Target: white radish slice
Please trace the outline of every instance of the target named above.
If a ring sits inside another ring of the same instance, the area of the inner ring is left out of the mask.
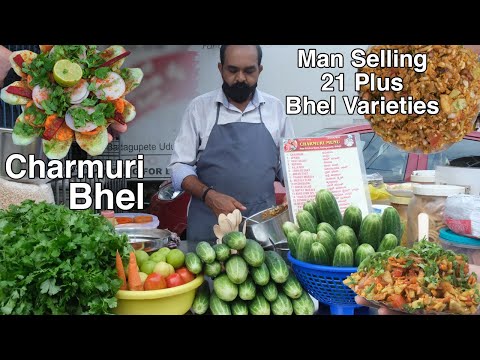
[[[88,97],[89,93],[88,88],[88,83],[85,79],[81,79],[76,85],[70,88],[66,89],[66,91],[70,93],[70,103],[73,104],[79,104]]]
[[[95,84],[96,89],[94,92],[97,97],[101,99],[111,100],[115,100],[121,97],[125,92],[125,82],[122,77],[118,74],[114,72],[109,72],[105,79],[95,78],[91,81]]]
[[[41,104],[41,102],[48,99],[51,92],[48,88],[43,88],[38,85],[37,85],[33,88],[32,93],[32,98],[37,108],[44,110],[44,109]]]
[[[85,126],[77,128],[74,124],[74,120],[70,113],[70,111],[76,108],[82,108],[86,110],[88,114],[92,114],[95,110],[95,108],[91,107],[87,107],[76,105],[69,108],[65,116],[65,121],[68,127],[75,131],[80,132],[88,132],[93,130],[97,128],[96,124],[92,122],[87,122]]]
[[[85,99],[87,99],[90,93],[88,90],[83,97],[78,101],[78,103],[82,103]]]

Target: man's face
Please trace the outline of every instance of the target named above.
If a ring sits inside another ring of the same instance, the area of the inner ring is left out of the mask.
[[[257,83],[260,73],[263,69],[262,65],[258,66],[258,55],[256,47],[252,45],[229,45],[225,52],[225,58],[223,66],[220,62],[218,65],[219,70],[224,81],[230,86],[231,86],[237,83],[245,83],[249,86],[252,86]]]

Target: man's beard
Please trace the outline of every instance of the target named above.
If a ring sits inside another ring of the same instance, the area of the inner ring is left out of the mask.
[[[257,83],[251,86],[244,82],[240,83],[236,83],[230,86],[224,80],[222,87],[224,92],[227,97],[238,103],[242,103],[246,101],[254,92],[257,86]]]

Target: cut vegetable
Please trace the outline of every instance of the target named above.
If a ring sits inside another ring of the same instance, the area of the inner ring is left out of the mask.
[[[112,65],[118,61],[128,56],[132,52],[128,51],[125,51],[125,52],[105,62],[104,64],[100,65],[100,67],[108,67]]]
[[[19,87],[15,86],[9,86],[5,91],[11,94],[20,96],[32,99],[32,92],[30,89],[26,88]]]

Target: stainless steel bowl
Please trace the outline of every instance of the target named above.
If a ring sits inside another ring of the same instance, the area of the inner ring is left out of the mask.
[[[119,234],[125,234],[128,236],[129,242],[135,250],[143,250],[147,252],[155,251],[167,245],[173,233],[167,230],[159,229],[144,229],[132,227],[124,227],[122,228],[116,228],[116,232]]]
[[[267,209],[256,214],[246,219],[246,237],[257,241],[262,247],[267,248],[272,247],[276,249],[279,248],[284,248],[287,241],[286,237],[283,232],[282,228],[283,222],[290,221],[289,216],[288,208],[285,208],[283,211],[276,215],[268,218],[264,221],[264,213],[271,211],[271,209]]]
[[[10,181],[12,181],[33,184],[43,184],[48,183],[51,179],[40,179],[38,176],[39,167],[35,165],[35,179],[28,179],[28,173],[23,178],[14,180],[7,175],[5,167],[7,158],[13,154],[21,154],[26,158],[27,162],[23,164],[18,160],[12,161],[12,170],[16,173],[23,169],[28,170],[28,159],[29,155],[34,155],[36,160],[42,160],[46,162],[48,160],[43,152],[42,145],[42,139],[37,137],[32,144],[25,146],[19,146],[14,144],[12,138],[13,129],[0,128],[0,177]]]

